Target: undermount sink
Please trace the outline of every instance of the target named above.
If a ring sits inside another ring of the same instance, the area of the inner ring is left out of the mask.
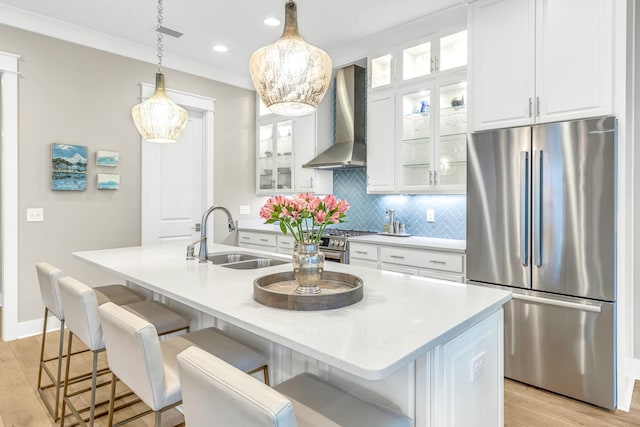
[[[208,255],[208,260],[214,264],[217,265],[232,263],[243,261],[252,260],[259,258],[259,256],[245,253],[224,253],[220,254]]]
[[[240,269],[244,270],[262,268],[272,266],[280,265],[286,263],[286,261],[264,258],[258,258],[256,259],[232,263],[220,265],[223,267],[235,269]]]
[[[287,262],[285,261],[269,258],[265,258],[252,254],[237,252],[232,253],[225,253],[209,255],[208,260],[212,263],[221,267],[244,270],[261,268],[283,264]]]

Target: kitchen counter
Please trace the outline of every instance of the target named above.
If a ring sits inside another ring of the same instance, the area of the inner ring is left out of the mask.
[[[350,242],[377,244],[415,248],[418,249],[432,249],[464,253],[466,248],[466,240],[460,240],[414,236],[407,236],[409,237],[375,234],[367,235],[353,237],[349,237]]]
[[[433,363],[433,351],[445,348],[448,343],[491,320],[490,330],[495,330],[497,344],[502,342],[502,306],[512,297],[509,292],[387,272],[335,263],[326,263],[326,270],[355,274],[364,280],[364,299],[354,305],[334,310],[304,312],[284,310],[263,306],[252,299],[253,280],[269,273],[291,271],[291,264],[251,270],[236,270],[194,260],[185,260],[185,245],[163,245],[76,252],[74,256],[153,292],[186,305],[300,354],[324,364],[362,380],[373,381],[400,377],[406,381],[407,369],[416,376],[415,367]],[[502,354],[498,351],[492,360],[486,360],[487,366],[495,365],[501,391],[502,383]],[[260,252],[216,244],[209,247],[210,253],[227,252]],[[402,397],[408,392],[405,385],[400,389]],[[398,404],[410,413],[410,405]],[[466,339],[475,339],[475,332]],[[414,380],[421,384],[425,378]],[[412,394],[414,400],[423,398]],[[391,401],[402,398],[390,396]],[[501,399],[498,413],[502,412]],[[420,407],[429,403],[421,402]]]

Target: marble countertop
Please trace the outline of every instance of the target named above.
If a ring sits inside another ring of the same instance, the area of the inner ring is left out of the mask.
[[[356,304],[335,310],[315,311],[288,311],[265,306],[253,300],[253,280],[264,275],[292,270],[290,264],[251,270],[236,270],[194,260],[186,261],[184,244],[161,245],[74,252],[75,257],[146,288],[309,356],[368,380],[381,379],[435,346],[446,342],[497,310],[511,298],[511,292],[335,263],[326,263],[325,269],[353,274],[364,280],[364,298]],[[261,252],[243,248],[216,244],[209,247],[210,253],[231,252]]]

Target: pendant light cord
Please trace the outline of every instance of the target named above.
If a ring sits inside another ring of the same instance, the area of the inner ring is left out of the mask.
[[[163,0],[158,0],[157,13],[158,11],[157,20],[157,26],[156,30],[157,34],[157,49],[158,67],[158,71],[162,72],[163,45],[163,33],[160,31],[162,26],[163,20]]]

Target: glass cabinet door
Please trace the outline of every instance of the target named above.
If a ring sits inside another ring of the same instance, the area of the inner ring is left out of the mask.
[[[274,147],[274,126],[272,123],[259,126],[258,162],[259,190],[273,190],[275,187],[275,182],[273,170]]]
[[[286,120],[269,123],[259,126],[258,161],[259,190],[288,190],[292,189],[292,172],[293,166],[292,143],[292,120]]]
[[[402,77],[404,81],[419,77],[428,76],[434,69],[434,59],[432,55],[431,42],[425,42],[402,50]]]
[[[456,33],[440,38],[440,54],[437,60],[438,62],[437,67],[438,71],[444,71],[453,69],[459,67],[467,66],[467,30]]]
[[[420,90],[402,95],[400,100],[402,113],[401,124],[401,138],[398,150],[399,168],[398,175],[400,187],[422,187],[430,185],[430,172],[433,152],[432,139],[431,89],[422,89]]]
[[[439,106],[439,142],[436,152],[435,185],[440,186],[464,186],[466,181],[466,146],[467,124],[467,84],[466,80],[440,87]]]
[[[371,88],[377,88],[390,85],[392,80],[392,67],[393,63],[391,54],[387,54],[382,56],[372,58],[370,66],[371,70]]]
[[[293,167],[292,144],[292,120],[287,120],[276,123],[276,145],[277,149],[276,168],[276,179],[277,189],[286,190],[292,189],[292,171]]]

